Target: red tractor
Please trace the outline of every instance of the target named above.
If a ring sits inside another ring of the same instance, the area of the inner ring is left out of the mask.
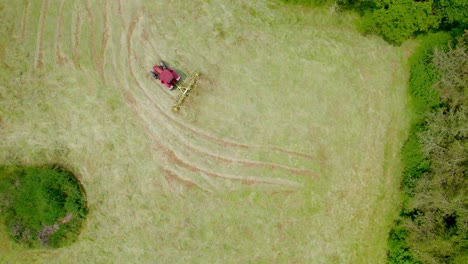
[[[161,61],[159,65],[154,65],[153,68],[154,71],[150,71],[151,76],[156,79],[158,80],[170,90],[172,90],[180,79],[180,77],[174,70],[170,69]]]

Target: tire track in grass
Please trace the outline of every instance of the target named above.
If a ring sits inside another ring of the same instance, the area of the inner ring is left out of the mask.
[[[100,62],[101,60],[101,66],[102,76],[104,84],[108,83],[107,82],[104,67],[106,63],[106,53],[110,29],[109,26],[109,0],[105,0],[104,5],[103,15],[104,21],[104,30],[102,36],[101,44],[101,48],[102,52],[101,53],[101,57]]]
[[[202,174],[211,177],[240,182],[244,184],[252,185],[257,184],[265,184],[281,186],[287,185],[296,187],[300,185],[295,182],[284,180],[266,180],[254,177],[242,177],[212,172],[185,161],[173,150],[159,139],[157,137],[158,133],[152,130],[153,126],[152,127],[153,122],[149,122],[142,118],[145,131],[151,142],[152,149],[157,153],[160,158],[164,158],[166,163],[172,164],[177,167],[182,168],[197,174]],[[138,106],[144,103],[137,104],[136,104],[133,109],[138,116],[142,117],[147,115],[153,117],[149,112],[148,112]],[[206,181],[216,190],[220,188],[215,185],[208,179]],[[140,89],[142,89],[141,84],[137,83]],[[198,185],[198,186],[206,191],[211,192]],[[192,180],[191,182],[195,184]],[[163,155],[159,154],[163,153]]]
[[[78,9],[74,12],[76,15],[76,19],[74,24],[73,41],[72,40],[73,46],[73,61],[75,68],[79,69],[80,67],[79,61],[80,53],[79,49],[80,41],[81,27],[82,25],[81,10],[79,7],[79,2],[75,2],[76,5],[74,9]]]
[[[62,35],[64,20],[64,14],[63,14],[65,2],[67,0],[61,0],[59,8],[59,11],[57,21],[57,31],[56,33],[54,46],[55,50],[55,54],[56,62],[58,65],[62,65],[68,62],[68,59],[64,56],[62,56],[61,47]]]
[[[94,17],[91,10],[88,0],[85,0],[85,9],[87,14],[89,31],[89,47],[93,63],[100,76],[103,80],[104,81],[105,80],[104,75],[104,70],[102,61],[100,59],[101,57],[97,55],[95,44],[95,34],[94,25],[95,27]]]
[[[318,174],[312,171],[308,170],[295,168],[280,164],[267,162],[247,160],[245,159],[237,159],[225,157],[197,149],[187,144],[184,144],[184,147],[193,152],[213,158],[214,160],[232,164],[241,164],[247,166],[254,167],[258,167],[268,169],[278,169],[295,174],[300,175],[314,177],[318,177]]]
[[[173,150],[169,147],[162,143],[161,140],[157,140],[155,135],[160,134],[152,130],[152,126],[153,122],[143,122],[146,127],[147,133],[152,139],[153,145],[156,149],[158,149],[167,155],[171,164],[175,164],[179,166],[190,170],[194,172],[200,172],[206,175],[218,178],[228,179],[238,181],[249,184],[259,184],[257,183],[265,184],[288,185],[296,186],[300,185],[298,183],[293,181],[281,179],[274,179],[266,180],[262,178],[255,177],[249,176],[240,176],[223,174],[219,173],[211,172],[206,169],[198,167],[198,166],[185,161]],[[150,111],[146,111],[143,109],[137,109],[139,115],[144,116],[146,112],[150,117],[154,117]],[[134,79],[140,89],[144,89],[137,79]]]
[[[175,181],[179,183],[183,186],[190,190],[194,188],[197,188],[203,191],[208,193],[212,193],[212,191],[205,189],[191,181],[183,178],[178,175],[173,171],[169,169],[163,168],[162,169],[165,175],[165,179],[170,183]]]
[[[24,43],[27,30],[27,20],[29,11],[29,7],[30,5],[28,0],[23,0],[23,12],[21,22],[21,43]]]
[[[145,133],[149,138],[151,143],[151,148],[153,156],[158,159],[163,161],[158,165],[164,174],[163,177],[172,189],[172,182],[178,182],[189,189],[197,188],[203,191],[208,193],[212,193],[212,191],[202,186],[194,181],[181,176],[174,170],[167,166],[163,164],[168,163],[176,165],[172,167],[179,167],[187,170],[187,166],[180,166],[180,162],[168,159],[166,155],[161,155],[162,148],[164,147],[151,131],[149,123],[142,118],[142,123],[144,127]],[[134,104],[130,107],[134,113],[141,118],[141,110],[138,106],[140,105],[136,100]],[[189,170],[196,173],[200,173],[199,171]],[[212,188],[217,189],[213,185]],[[164,148],[165,150],[170,148]]]
[[[231,175],[227,175],[208,171],[197,166],[184,161],[171,149],[156,139],[154,133],[152,133],[150,125],[146,122],[142,122],[146,128],[148,136],[152,139],[153,147],[155,150],[163,152],[171,164],[176,164],[176,165],[197,173],[202,173],[208,176],[225,179],[233,181],[238,181],[248,185],[257,184],[284,185],[301,186],[296,182],[281,180],[268,180],[252,177],[243,177]],[[126,35],[128,67],[132,78],[140,90],[148,97],[145,90],[138,79],[135,75],[131,61],[132,49],[131,40],[136,27],[144,16],[144,11],[141,7],[131,21]],[[142,112],[138,109],[137,110],[141,116]]]
[[[41,11],[39,19],[38,28],[36,39],[36,48],[34,60],[34,68],[39,68],[37,69],[43,68],[44,64],[43,60],[44,40],[45,21],[48,13],[48,0],[43,0],[41,6]]]
[[[287,181],[281,180],[283,181],[268,181],[263,179],[252,177],[243,177],[231,175],[227,175],[213,172],[200,168],[195,165],[183,161],[174,151],[160,143],[159,141],[155,140],[153,142],[153,147],[160,151],[162,150],[166,155],[170,162],[179,166],[187,169],[191,171],[205,174],[212,177],[225,179],[234,181],[238,181],[248,185],[260,184],[277,185],[282,185],[299,186],[299,184],[295,182]]]
[[[117,2],[116,0],[118,7],[117,5],[117,9],[119,16],[120,16],[123,28],[126,28],[125,18],[124,17],[122,9],[123,3],[122,5],[122,0],[118,0]]]
[[[196,187],[203,191],[211,193],[212,191],[209,190],[192,181],[180,176],[173,170],[162,164],[159,164],[160,168],[162,169],[165,174],[164,177],[166,181],[170,184],[169,180],[170,181],[176,181],[180,182],[180,184],[190,188]],[[136,99],[130,91],[130,89],[124,84],[117,80],[119,78],[113,78],[116,84],[116,87],[121,87],[118,89],[122,91],[126,100],[127,104],[134,113],[139,116],[141,115],[141,110],[138,108],[139,104]],[[160,151],[156,148],[152,147],[154,157],[160,157]],[[151,136],[150,132],[146,131],[149,128],[145,128],[145,133],[149,136],[151,141],[157,140]],[[115,66],[115,62],[112,66],[115,72],[117,73]],[[147,126],[146,122],[144,121],[142,125]]]

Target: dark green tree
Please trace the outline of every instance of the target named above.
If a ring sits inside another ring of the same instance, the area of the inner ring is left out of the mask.
[[[405,226],[408,231],[407,242],[414,255],[425,263],[465,263],[468,258],[468,146],[468,97],[466,92],[468,87],[467,64],[467,32],[459,41],[456,47],[448,50],[435,52],[433,62],[440,76],[440,80],[434,87],[441,94],[443,105],[426,116],[426,129],[418,134],[424,155],[431,165],[430,172],[424,174],[422,178],[418,180],[414,190],[414,196],[407,205],[406,211],[414,213],[405,222]]]

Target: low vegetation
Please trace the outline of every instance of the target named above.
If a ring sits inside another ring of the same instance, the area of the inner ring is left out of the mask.
[[[86,213],[86,204],[84,195],[78,183],[73,174],[57,166],[30,167],[0,166],[0,215],[11,237],[18,242],[28,247],[36,247],[40,246],[51,247],[58,247],[69,244],[75,240],[78,234]]]

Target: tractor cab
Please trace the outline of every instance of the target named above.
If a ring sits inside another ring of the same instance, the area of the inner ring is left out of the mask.
[[[161,61],[159,65],[154,65],[153,67],[153,71],[150,72],[151,76],[156,79],[158,80],[169,89],[172,90],[176,84],[180,79],[180,77],[174,70],[167,68],[168,67],[164,64],[165,63]]]

